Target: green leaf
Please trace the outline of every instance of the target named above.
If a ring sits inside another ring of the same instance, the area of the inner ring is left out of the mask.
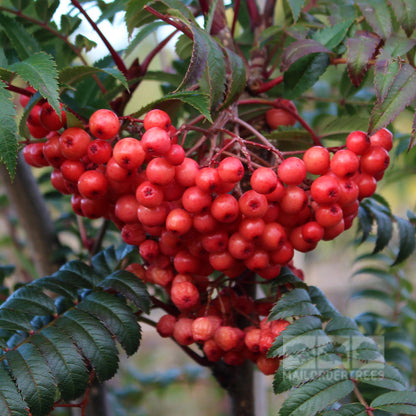
[[[56,9],[59,5],[59,0],[57,0],[53,1],[51,5],[49,0],[38,0],[34,3],[35,7],[35,10],[37,15],[42,22],[49,22],[51,19]]]
[[[279,416],[297,416],[314,415],[329,405],[343,398],[353,390],[354,384],[348,378],[348,374],[345,370],[339,369],[335,369],[324,374],[312,381],[303,385],[292,391],[290,395],[283,404],[279,412]]]
[[[109,380],[116,372],[118,368],[118,353],[113,339],[111,335],[101,322],[88,313],[76,309],[72,309],[67,312],[56,320],[56,326],[67,334],[77,345],[81,352],[91,364],[96,371],[98,379],[101,381]]]
[[[68,275],[69,281],[74,284],[78,284],[77,282],[79,281],[79,288],[91,288],[96,285],[100,282],[101,278],[94,270],[92,267],[86,264],[79,260],[71,260],[63,265],[54,275],[62,276],[62,272]]]
[[[119,270],[106,277],[100,284],[99,286],[105,289],[114,289],[131,301],[132,301],[135,306],[148,313],[150,309],[150,298],[145,286],[134,274],[123,270]]]
[[[375,33],[384,39],[387,39],[390,35],[392,31],[392,24],[391,17],[389,9],[385,0],[367,0],[364,2],[357,1],[357,3],[363,15]]]
[[[388,125],[396,116],[402,112],[405,107],[411,103],[416,97],[416,70],[410,65],[405,62],[400,68],[396,76],[390,85],[383,101],[377,102],[373,109],[370,121],[369,130],[369,135],[373,134],[378,130]]]
[[[349,77],[353,85],[357,87],[360,85],[368,69],[370,60],[373,56],[380,41],[380,39],[369,34],[361,32],[354,37],[347,39],[347,68]]]
[[[329,54],[323,53],[319,53],[315,54],[311,54],[304,57],[295,62],[284,74],[284,96],[289,99],[292,99],[297,97],[314,85],[326,70],[330,62]]]
[[[0,362],[0,414],[3,416],[28,416],[28,411],[27,404],[23,400],[21,395],[17,389],[16,385],[10,376],[8,371],[4,368],[4,362]]]
[[[413,0],[390,0],[389,2],[401,26],[409,38],[411,36],[416,26],[416,6]]]
[[[58,114],[60,114],[60,110],[58,90],[56,63],[51,56],[43,52],[35,53],[23,61],[10,65],[9,69],[14,71],[37,90],[50,104]]]
[[[383,47],[383,51],[385,51],[392,57],[399,57],[408,53],[412,49],[416,46],[416,39],[410,39],[403,36],[397,33],[393,33],[386,41]]]
[[[346,36],[351,25],[355,22],[355,18],[350,18],[343,21],[337,23],[332,26],[328,26],[318,31],[313,34],[312,39],[320,43],[330,50],[334,49],[337,46],[343,41]]]
[[[129,41],[129,44],[125,52],[126,56],[129,56],[135,49],[146,37],[150,35],[154,35],[157,29],[158,29],[162,26],[165,26],[166,24],[167,23],[163,22],[155,21],[157,22],[150,23],[145,26],[139,31],[138,32],[133,39]],[[187,39],[192,43],[189,39],[186,36],[186,40]]]
[[[12,350],[6,353],[7,363],[18,388],[30,409],[32,416],[43,416],[49,413],[52,408],[54,402],[56,387],[55,382],[45,361],[41,354],[36,347],[31,344],[27,343],[22,345],[16,350]]]
[[[27,285],[22,287],[16,291],[2,304],[2,308],[20,310],[32,316],[38,315],[45,316],[54,314],[56,311],[55,305],[53,300],[45,294],[42,290],[35,286],[31,285]]]
[[[40,287],[53,292],[54,293],[65,297],[71,299],[75,299],[77,296],[80,286],[74,285],[71,280],[72,274],[68,280],[66,277],[69,274],[65,273],[60,273],[58,272],[54,275],[36,279],[35,284]]]
[[[63,85],[73,85],[82,80],[89,77],[94,74],[103,73],[108,75],[116,79],[128,90],[128,84],[125,77],[118,69],[112,68],[101,68],[89,66],[74,66],[72,67],[67,67],[63,69],[59,72],[59,83]]]
[[[11,101],[12,96],[10,92],[5,89],[3,83],[0,83],[0,104],[1,108],[0,117],[0,159],[5,165],[12,179],[14,178],[17,161],[18,144],[17,129],[16,120],[15,122],[16,112],[12,100]]]
[[[212,123],[212,119],[210,113],[210,105],[209,96],[205,94],[202,94],[196,91],[179,91],[181,92],[171,93],[159,99],[154,101],[147,105],[143,107],[132,115],[134,117],[138,117],[143,114],[147,113],[150,109],[156,108],[161,103],[172,100],[177,100],[189,105],[193,107],[203,115]]]
[[[18,330],[29,332],[33,330],[32,325],[31,327],[30,317],[25,313],[17,310],[13,310],[7,309],[2,305],[0,307],[0,328],[5,330],[20,331]]]
[[[374,67],[374,83],[376,90],[377,97],[378,101],[383,101],[388,93],[390,87],[400,68],[400,64],[397,59],[390,58],[390,55],[382,52],[376,59],[376,63]]]
[[[368,416],[368,415],[364,406],[360,404],[356,403],[347,403],[349,404],[344,404],[339,408],[336,410],[332,410],[326,411],[322,413],[322,416]]]
[[[287,354],[293,354],[305,351],[312,348],[316,348],[330,343],[329,338],[322,329],[322,324],[319,318],[312,316],[305,316],[307,317],[302,317],[290,324],[275,340],[268,353],[269,357],[283,356]]]
[[[382,302],[393,308],[395,304],[395,300],[391,296],[391,295],[381,290],[375,289],[363,289],[355,291],[351,296],[351,299],[358,299],[365,298],[374,299]]]
[[[116,251],[114,246],[111,246],[101,251],[92,257],[91,262],[94,269],[99,275],[104,276],[111,274],[119,265],[120,261],[116,255]]]
[[[139,347],[141,338],[140,327],[135,316],[130,308],[119,298],[105,292],[97,292],[91,294],[79,304],[79,309],[87,312],[93,315],[97,318],[104,324],[111,334],[113,334],[125,350],[128,356],[135,353]]]
[[[406,381],[397,369],[389,365],[376,366],[372,363],[362,365],[359,369],[353,371],[351,374],[352,377],[359,382],[362,382],[367,384],[385,389],[400,391],[406,390],[408,387]]]
[[[316,307],[312,304],[308,292],[304,289],[295,289],[283,295],[277,304],[272,309],[268,319],[271,320],[285,319],[289,317],[296,316],[315,315],[319,316],[320,314]]]
[[[304,6],[304,0],[287,0],[288,3],[291,10],[294,22],[296,22],[297,21]]]
[[[398,281],[395,276],[387,271],[377,267],[372,267],[366,266],[368,267],[363,267],[355,271],[352,275],[352,277],[358,276],[361,275],[369,275],[377,277],[381,279],[386,283],[393,289],[397,289],[398,285]]]
[[[416,242],[415,237],[415,226],[407,220],[398,216],[394,216],[398,226],[399,230],[399,251],[393,265],[397,265],[406,259],[412,254],[415,249]]]
[[[325,332],[332,337],[340,336],[343,337],[358,336],[362,336],[361,332],[360,332],[356,323],[351,318],[339,315],[335,317],[329,321],[325,328]]]
[[[368,118],[363,116],[355,115],[351,116],[347,115],[343,115],[339,116],[327,116],[322,119],[316,129],[317,134],[322,137],[330,139],[334,136],[341,136],[345,139],[351,131],[361,130],[362,131],[366,131],[368,126]]]
[[[62,398],[67,401],[80,397],[88,386],[89,378],[88,372],[82,356],[75,345],[69,341],[68,336],[56,327],[51,326],[45,328],[39,333],[32,337],[30,342],[37,347],[42,354],[50,369],[55,379]]]
[[[169,7],[168,12],[169,13],[178,17],[182,20],[188,20],[191,22],[195,22],[195,19],[190,9],[185,5],[183,1],[179,0],[158,0],[161,2],[165,4]]]
[[[206,36],[204,36],[202,31],[192,28],[192,32],[194,37],[193,42],[193,48],[191,57],[189,65],[187,70],[181,83],[177,88],[175,92],[186,89],[193,86],[198,83],[204,72],[205,68],[207,64],[210,45],[208,41]]]
[[[220,108],[221,109],[225,109],[237,99],[242,93],[246,85],[246,74],[244,62],[240,56],[229,49],[225,47],[224,51],[226,60],[226,65],[228,66],[230,75],[228,78],[228,83],[224,101]]]
[[[61,32],[67,36],[73,33],[78,27],[81,24],[82,20],[77,16],[71,16],[66,14],[62,14],[60,18],[60,24]]]
[[[319,311],[320,314],[323,319],[331,319],[335,317],[339,316],[339,313],[322,291],[317,287],[313,286],[309,286],[308,290],[311,298],[312,303],[314,303]]]
[[[389,392],[375,398],[371,403],[371,407],[393,413],[401,413],[409,415],[416,415],[416,392]]]
[[[90,51],[97,46],[97,43],[92,40],[81,34],[77,34],[75,40],[75,44],[77,48],[81,49],[85,49],[86,53]]]
[[[307,55],[320,52],[329,54],[332,52],[323,45],[317,41],[312,39],[302,39],[292,43],[283,51],[281,59],[281,66],[280,68],[281,72],[285,72],[289,67],[301,58]]]
[[[226,80],[226,71],[224,63],[224,53],[214,38],[199,28],[193,28],[193,34],[197,30],[202,38],[203,36],[208,47],[208,53],[206,67],[206,76],[209,87],[210,106],[213,111],[217,109],[219,105],[223,102]]]
[[[143,25],[151,22],[157,19],[156,17],[143,8],[147,3],[151,3],[150,6],[160,12],[166,12],[166,6],[160,2],[149,2],[149,0],[129,0],[126,7],[125,20],[128,31],[130,37],[134,29]]]
[[[5,34],[9,39],[20,59],[23,60],[27,59],[35,53],[40,51],[40,48],[34,37],[26,31],[24,27],[15,19],[7,16],[0,12],[0,26],[2,27]]]

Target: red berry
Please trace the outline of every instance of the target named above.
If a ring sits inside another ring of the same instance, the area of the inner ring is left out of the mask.
[[[99,109],[92,114],[89,119],[89,127],[91,134],[100,139],[109,140],[116,136],[119,132],[120,124],[118,117],[113,111],[106,109]]]
[[[290,157],[286,159],[279,165],[277,173],[281,181],[288,185],[297,185],[301,184],[306,177],[307,172],[305,164],[303,160],[296,157]]]
[[[190,230],[192,226],[192,218],[190,214],[185,210],[181,208],[177,208],[170,211],[166,218],[165,225],[168,231],[176,233],[180,235],[186,234]]]
[[[287,236],[285,230],[282,225],[276,222],[272,222],[265,225],[264,230],[260,238],[260,242],[262,247],[268,251],[272,251],[276,250],[281,247],[286,240]]]
[[[365,132],[361,131],[354,131],[347,136],[346,143],[347,149],[359,155],[360,155],[366,152],[370,146],[371,142],[368,136]]]
[[[173,332],[173,337],[179,344],[184,346],[192,344],[194,341],[192,334],[192,325],[193,319],[187,318],[180,318],[175,324]]]
[[[123,169],[130,170],[136,169],[142,165],[145,159],[146,154],[140,142],[136,139],[131,137],[127,137],[120,140],[116,143],[113,149],[113,158]]]
[[[214,218],[220,222],[225,223],[230,223],[234,221],[238,218],[240,212],[239,208],[239,204],[236,199],[232,195],[228,194],[221,194],[212,202],[211,209],[211,213]]]
[[[170,148],[164,155],[164,156],[169,163],[175,166],[182,164],[185,158],[185,152],[182,146],[181,146],[177,144],[171,144]]]
[[[134,195],[129,194],[119,197],[115,205],[115,214],[118,219],[125,223],[133,223],[138,221],[137,213],[138,205],[139,205]]]
[[[142,205],[150,208],[158,206],[163,202],[164,196],[162,189],[158,186],[148,181],[144,181],[137,187],[135,195],[138,202]]]
[[[332,172],[336,175],[341,178],[350,177],[354,175],[358,170],[360,163],[358,156],[353,152],[347,149],[343,149],[336,152],[332,158],[330,164],[330,168]]]
[[[43,145],[43,152],[45,157],[49,164],[55,168],[59,168],[65,159],[61,151],[59,140],[59,135],[54,133],[54,135],[47,140]]]
[[[82,214],[86,217],[90,219],[95,219],[103,217],[107,214],[108,208],[108,202],[105,198],[95,199],[82,198],[80,202]],[[123,238],[123,233],[122,236]]]
[[[78,160],[82,158],[87,152],[88,146],[91,140],[90,135],[84,130],[80,128],[76,127],[72,127],[65,130],[61,135],[59,139],[60,148],[62,153],[65,158],[72,160]]]
[[[163,225],[165,221],[167,214],[167,210],[166,206],[162,204],[154,207],[148,207],[141,205],[138,206],[137,213],[138,218],[140,222],[144,225],[153,227],[154,226]]]
[[[159,334],[163,337],[169,337],[173,336],[174,328],[177,321],[176,317],[172,315],[168,314],[161,316],[156,325],[156,329]]]
[[[261,237],[264,232],[266,226],[265,221],[261,218],[243,218],[240,223],[238,230],[241,235],[247,240],[253,240],[253,241],[257,240]]]
[[[203,350],[208,360],[212,362],[217,362],[221,359],[223,355],[223,351],[221,350],[217,344],[213,339],[208,339],[210,340],[205,341],[203,346]]]
[[[357,184],[358,188],[358,199],[361,200],[366,197],[372,196],[375,193],[377,185],[377,182],[373,175],[371,175],[367,173],[361,173],[355,177],[354,178],[354,182]]]
[[[185,190],[182,196],[181,201],[183,206],[188,212],[193,213],[198,213],[202,211],[207,210],[211,205],[212,199],[211,201],[211,196],[209,193],[205,192],[196,186],[192,186]]]
[[[172,301],[179,310],[185,310],[193,308],[198,305],[200,299],[199,292],[195,285],[193,283],[186,281],[176,283],[172,286],[170,295]]]
[[[276,173],[270,168],[264,167],[260,167],[255,170],[252,174],[250,180],[250,184],[253,190],[261,194],[269,194],[273,192],[276,188],[278,180]]]
[[[302,226],[302,235],[305,241],[310,244],[316,243],[320,241],[323,237],[324,235],[324,229],[318,222],[314,221],[309,221]]]
[[[205,192],[213,192],[217,190],[221,182],[221,180],[218,171],[214,168],[207,167],[201,169],[196,176],[195,182],[198,187]]]
[[[93,199],[97,199],[103,197],[107,192],[108,182],[104,174],[99,171],[95,170],[91,170],[83,173],[79,178],[77,183],[80,194],[86,198]]]
[[[85,169],[84,163],[80,161],[70,160],[65,160],[62,164],[60,168],[62,174],[65,179],[71,182],[77,182],[81,175],[84,173]]]
[[[199,171],[199,166],[197,162],[193,159],[189,158],[185,158],[183,162],[178,166],[176,166],[175,171],[175,179],[181,186],[188,187],[195,185],[195,179]]]
[[[139,249],[139,253],[142,258],[146,261],[148,262],[152,262],[159,254],[159,245],[156,241],[148,239],[147,239],[140,244]]]
[[[235,258],[241,260],[247,259],[253,255],[255,247],[253,242],[245,239],[243,237],[240,233],[236,232],[230,236],[228,243],[228,250],[231,255]]]
[[[378,145],[374,146],[372,145],[366,153],[361,156],[360,166],[361,172],[367,173],[371,175],[375,175],[384,171],[388,167],[390,159],[388,151],[383,147]]]
[[[144,241],[146,240],[146,233],[143,228],[143,226],[139,223],[130,223],[132,224],[127,224],[123,226],[121,231],[121,235],[123,239],[127,244],[134,245],[138,246],[139,245]]]
[[[287,214],[297,214],[306,206],[308,198],[306,192],[302,189],[297,186],[293,185],[289,185],[286,189],[285,193],[280,203],[280,207],[283,212]]]
[[[312,174],[317,175],[321,175],[325,174],[328,170],[330,166],[330,156],[329,151],[325,148],[321,146],[313,146],[306,151],[303,157],[303,160],[305,164],[307,171]]]
[[[323,227],[329,227],[333,226],[337,224],[342,220],[343,216],[343,212],[341,208],[338,204],[334,203],[329,205],[320,205],[316,208],[315,213],[316,221]]]
[[[217,169],[220,177],[223,182],[227,182],[236,183],[242,179],[244,175],[244,167],[241,161],[234,157],[227,157],[221,161]]]
[[[66,115],[65,111],[61,111],[61,115],[59,116],[53,108],[47,101],[42,106],[40,112],[40,121],[43,127],[50,131],[56,131],[62,128],[66,123]],[[61,105],[61,110],[63,106]]]
[[[152,127],[146,131],[143,135],[141,139],[141,144],[144,150],[149,153],[153,155],[163,155],[167,153],[170,149],[171,145],[171,141],[170,136],[167,131],[159,127]]]
[[[221,318],[214,316],[202,316],[204,317],[199,317],[194,320],[192,324],[192,332],[194,340],[198,342],[202,342],[206,341],[214,336],[215,332],[221,323]]]
[[[381,146],[388,151],[392,150],[393,144],[393,134],[386,128],[382,128],[371,136],[370,135],[370,139],[371,145],[375,146],[377,145]]]
[[[297,119],[294,115],[290,113],[283,108],[273,108],[266,111],[265,115],[267,123],[271,129],[275,129],[279,126],[283,125],[284,126],[292,126],[296,123]],[[293,112],[293,113],[297,114],[296,108],[293,102],[285,99],[280,99],[279,103],[283,105]]]
[[[239,328],[230,326],[221,326],[215,331],[214,339],[217,345],[224,351],[229,351],[237,347],[242,344],[244,337],[244,333]]]
[[[153,109],[146,114],[143,121],[144,130],[148,130],[154,127],[157,127],[168,131],[171,125],[171,120],[169,116],[165,111],[157,109]]]
[[[240,211],[245,217],[252,218],[258,218],[264,216],[268,208],[268,202],[266,196],[260,194],[253,190],[248,190],[240,196],[238,202]]]
[[[149,181],[157,185],[163,186],[169,184],[174,179],[175,175],[175,167],[169,163],[165,158],[158,157],[151,160],[148,164],[146,168],[146,175]]]
[[[107,163],[110,159],[112,155],[112,148],[109,142],[99,139],[95,139],[89,143],[87,150],[87,154],[92,163],[101,164]]]
[[[268,358],[264,355],[260,355],[256,360],[256,364],[259,370],[260,371],[265,375],[271,375],[275,374],[278,369],[280,365],[280,361],[278,357],[272,358]]]
[[[337,202],[340,196],[341,191],[338,180],[333,176],[328,175],[324,175],[319,177],[314,180],[311,186],[311,196],[316,202],[325,204],[330,203]]]

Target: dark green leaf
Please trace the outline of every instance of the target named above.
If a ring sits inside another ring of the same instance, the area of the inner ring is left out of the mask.
[[[30,317],[26,313],[16,310],[12,310],[4,308],[3,305],[0,308],[0,328],[7,330],[17,331],[21,330],[27,332],[32,331],[33,329],[30,322]]]
[[[183,79],[181,83],[176,90],[177,93],[180,90],[185,90],[190,87],[195,85],[199,81],[203,74],[207,64],[210,45],[208,41],[206,36],[204,36],[202,31],[193,28],[192,32],[194,37],[193,42],[193,48],[190,63]]]
[[[6,353],[7,363],[15,380],[19,390],[30,409],[32,416],[43,416],[49,413],[53,405],[55,396],[56,388],[55,382],[45,361],[41,354],[36,347],[31,344],[27,343],[22,345],[16,350],[12,350]]]
[[[304,6],[304,0],[287,0],[288,3],[290,7],[292,13],[293,19],[296,22],[298,19],[300,15],[301,11]]]
[[[312,301],[316,306],[319,311],[322,318],[326,319],[330,319],[339,316],[339,313],[322,291],[317,287],[313,286],[309,286],[308,290]]]
[[[40,51],[40,48],[34,37],[26,31],[24,27],[15,19],[9,17],[1,13],[0,14],[0,26],[3,28],[4,32],[9,39],[21,60],[25,60],[35,53]]]
[[[73,33],[78,27],[81,24],[82,20],[77,16],[71,16],[66,14],[62,14],[60,19],[60,23],[61,31],[64,34],[69,35]]]
[[[116,269],[119,264],[120,260],[116,256],[115,246],[111,246],[93,256],[91,263],[95,271],[100,275],[104,277],[105,276],[112,273]]]
[[[355,37],[347,39],[347,66],[348,74],[353,85],[357,87],[360,85],[368,69],[370,60],[373,56],[380,41],[380,39],[369,34],[363,33],[359,33]]]
[[[387,39],[390,35],[392,31],[392,24],[390,12],[388,8],[387,4],[385,0],[367,0],[364,2],[358,1],[357,3],[363,15],[375,33],[384,39]]]
[[[23,61],[15,63],[8,68],[14,71],[38,91],[45,98],[58,114],[60,114],[57,75],[56,64],[52,57],[44,52],[35,53]]]
[[[0,117],[0,159],[5,165],[12,179],[14,178],[16,166],[18,146],[17,127],[15,119],[16,113],[13,103],[11,99],[12,97],[11,93],[4,88],[3,83],[0,83],[0,104],[1,108]]]
[[[205,94],[202,94],[196,91],[179,91],[181,92],[172,93],[165,96],[143,107],[132,115],[133,117],[137,117],[148,112],[150,110],[157,107],[157,105],[166,101],[177,100],[189,105],[193,107],[203,115],[210,121],[213,122],[209,111],[210,107],[209,96]]]
[[[105,289],[113,289],[119,292],[128,299],[136,306],[148,314],[150,307],[150,299],[145,286],[135,275],[127,271],[119,270],[106,277],[99,285]]]
[[[32,337],[31,342],[39,349],[48,365],[56,381],[61,395],[64,400],[72,400],[77,398],[82,395],[88,385],[89,377],[87,369],[83,358],[77,348],[69,339],[67,335],[55,327],[51,326],[44,329],[39,333]]]
[[[319,53],[315,54],[311,54],[304,57],[295,62],[284,74],[284,96],[289,99],[296,98],[315,84],[323,73],[325,72],[330,62],[329,54],[324,53]]]
[[[145,11],[144,7],[147,3],[151,3],[150,6],[160,12],[166,12],[166,6],[160,2],[149,2],[149,0],[129,0],[126,7],[125,21],[128,29],[129,36],[133,33],[134,28],[142,26],[144,24],[149,23],[157,19],[156,17],[146,10]]]
[[[351,376],[359,382],[363,382],[367,384],[385,389],[401,391],[406,390],[408,386],[405,380],[398,370],[391,366],[387,365],[374,365],[374,363],[369,363],[352,372]]]
[[[416,40],[407,38],[396,33],[393,33],[386,41],[382,49],[388,53],[392,57],[398,57],[404,55],[410,51],[410,50],[416,46]]]
[[[57,273],[53,274],[61,276],[61,273],[64,272],[68,274],[77,275],[75,276],[85,282],[83,286],[79,286],[82,288],[91,288],[96,285],[100,282],[101,278],[94,270],[92,267],[86,264],[79,260],[71,260],[62,266]]]
[[[31,285],[27,285],[22,287],[16,291],[2,304],[2,308],[13,310],[13,309],[22,311],[32,316],[39,315],[51,315],[56,312],[55,305],[52,299],[45,294],[42,290],[35,286]]]
[[[129,44],[125,52],[126,56],[130,55],[141,42],[148,36],[153,34],[154,35],[157,29],[167,24],[165,22],[161,22],[157,21],[156,22],[150,23],[143,27],[135,36],[129,43]],[[185,38],[189,40],[190,44],[192,44],[192,41],[184,35],[183,35]]]
[[[356,336],[362,336],[361,332],[360,332],[356,323],[351,318],[339,315],[335,317],[329,321],[325,328],[325,332],[332,337],[337,336],[345,337]]]
[[[184,5],[184,2],[180,0],[158,0],[165,4],[169,7],[168,12],[168,13],[172,14],[185,21],[195,22],[195,19],[190,9]]]
[[[59,83],[63,85],[73,85],[82,80],[89,77],[94,74],[103,73],[108,75],[116,79],[127,89],[128,85],[126,79],[122,73],[118,70],[114,68],[101,68],[89,66],[75,66],[73,67],[69,67],[62,69],[59,73]]]
[[[122,299],[116,297],[105,292],[97,292],[91,294],[79,304],[79,309],[90,313],[100,320],[104,324],[111,334],[113,334],[125,350],[128,355],[134,354],[137,350],[140,344],[141,335],[139,326],[136,318],[131,309],[124,303]]]
[[[322,324],[319,318],[311,316],[302,317],[295,321],[284,330],[275,340],[268,353],[269,357],[283,356],[287,354],[293,354],[305,351],[312,348],[316,348],[330,343],[329,338],[322,329]]]
[[[54,276],[47,276],[36,280],[35,284],[41,288],[43,288],[53,292],[55,294],[63,296],[67,298],[74,299],[77,297],[77,292],[80,286],[74,285],[71,280],[72,275],[70,275],[69,273],[70,278],[65,278],[69,275],[65,272],[61,273],[57,272]]]
[[[359,130],[364,131],[368,128],[368,118],[357,115],[350,116],[348,115],[342,115],[340,116],[327,116],[320,120],[319,126],[317,126],[316,131],[319,136],[324,137],[329,139],[335,136],[342,135],[345,139],[351,131]]]
[[[225,47],[224,51],[226,59],[226,63],[229,68],[230,76],[229,76],[225,99],[220,109],[227,108],[231,104],[237,99],[244,90],[246,83],[246,75],[245,66],[243,61],[240,56],[235,53],[231,50]]]
[[[10,376],[8,371],[4,368],[4,362],[0,362],[0,414],[3,416],[28,416],[28,411],[27,404],[23,400],[21,395],[18,390],[16,385]]]
[[[288,292],[281,297],[277,305],[274,306],[270,314],[268,319],[271,320],[285,319],[289,317],[296,316],[315,315],[319,315],[319,312],[316,308],[311,302],[310,296],[306,290],[302,289],[295,289],[289,292]]]
[[[372,203],[372,213],[375,218],[377,225],[377,236],[374,251],[375,254],[385,248],[388,244],[392,237],[393,231],[393,224],[390,216],[386,214],[383,210],[379,209]]]
[[[400,68],[396,76],[390,86],[383,101],[377,102],[373,109],[370,121],[369,130],[369,135],[373,134],[378,130],[388,125],[398,114],[402,112],[405,107],[416,97],[416,71],[411,65],[404,63]]]
[[[95,369],[99,380],[104,381],[110,379],[116,372],[118,368],[118,353],[113,339],[108,331],[99,320],[88,313],[78,310],[72,309],[56,320],[57,327],[66,333],[77,345],[82,353]]]
[[[399,229],[399,251],[393,265],[399,264],[407,258],[412,254],[415,248],[416,243],[415,238],[415,226],[407,220],[401,217],[395,216],[396,221]]]
[[[375,398],[371,403],[371,407],[389,412],[396,413],[401,413],[409,415],[416,415],[416,392],[389,392]]]
[[[390,0],[389,2],[401,26],[409,38],[411,36],[416,26],[416,5],[413,0]]]
[[[97,43],[92,40],[81,34],[77,34],[75,40],[75,45],[80,49],[85,49],[86,52],[88,52],[97,46]]]
[[[317,41],[312,39],[303,39],[294,42],[289,45],[283,52],[281,59],[281,66],[280,68],[281,72],[285,72],[290,66],[301,58],[307,55],[320,52],[329,54],[331,51],[323,45]]]
[[[348,374],[345,370],[339,369],[334,369],[310,382],[303,385],[292,391],[290,395],[283,404],[279,412],[279,416],[297,416],[314,415],[329,405],[343,398],[353,390],[354,384],[348,378]]]

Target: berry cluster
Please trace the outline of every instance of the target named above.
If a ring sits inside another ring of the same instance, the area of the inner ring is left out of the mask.
[[[32,166],[52,166],[51,183],[62,194],[72,194],[71,203],[75,213],[90,218],[108,218],[118,227],[125,242],[137,246],[143,262],[131,264],[127,268],[147,283],[163,289],[175,309],[158,320],[157,329],[163,337],[172,337],[181,345],[199,344],[209,362],[222,359],[229,365],[239,365],[248,357],[266,374],[273,374],[279,365],[278,360],[265,357],[274,339],[288,325],[287,321],[267,322],[266,316],[277,297],[273,296],[255,301],[244,292],[244,283],[254,283],[257,275],[265,282],[279,276],[282,265],[292,267],[294,249],[305,253],[315,248],[319,241],[332,239],[351,226],[362,198],[372,195],[389,162],[388,150],[392,148],[392,134],[385,128],[370,137],[359,131],[353,132],[347,137],[346,147],[336,150],[331,158],[328,148],[313,146],[304,153],[303,158],[291,157],[281,161],[277,169],[262,166],[249,173],[238,156],[223,157],[215,166],[200,166],[197,161],[187,156],[183,147],[177,143],[177,133],[167,113],[154,109],[144,117],[142,137],[120,137],[120,120],[113,111],[100,109],[89,118],[88,130],[72,126],[58,133],[63,124],[45,124],[47,141],[27,144],[24,150],[25,160]],[[41,116],[48,104],[44,103],[39,111]],[[241,325],[242,318],[250,324]]]

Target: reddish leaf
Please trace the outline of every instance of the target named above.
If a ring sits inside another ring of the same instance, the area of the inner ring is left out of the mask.
[[[358,5],[363,15],[375,33],[382,38],[387,39],[391,34],[392,30],[392,26],[391,15],[385,0],[367,0],[364,2],[357,2]]]
[[[399,23],[409,38],[414,30],[416,26],[416,4],[414,0],[390,0],[390,3]]]
[[[373,109],[369,129],[369,134],[372,134],[378,130],[388,125],[399,113],[403,111],[406,106],[410,104],[410,102],[416,98],[416,71],[410,64],[403,64],[397,73],[391,84],[388,88],[387,92],[383,100],[377,102]]]
[[[369,33],[365,32],[357,32],[356,37],[347,39],[347,68],[349,76],[354,86],[358,87],[360,84],[369,66],[369,61],[373,56],[380,41],[380,39]]]
[[[285,49],[282,55],[281,71],[284,72],[295,62],[301,58],[307,55],[320,52],[326,53],[330,53],[332,52],[320,43],[314,40],[310,39],[302,39],[304,40],[299,40],[292,43]]]

